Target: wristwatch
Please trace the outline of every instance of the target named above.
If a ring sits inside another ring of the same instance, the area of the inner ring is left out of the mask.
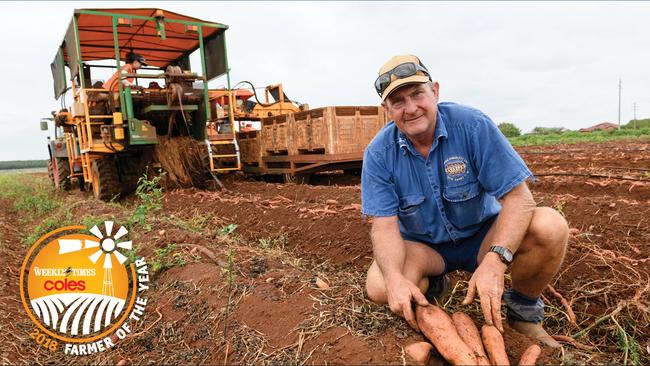
[[[498,254],[502,262],[506,264],[506,265],[510,265],[512,262],[513,258],[513,254],[508,248],[501,246],[497,245],[493,245],[489,247],[489,252],[494,252]]]

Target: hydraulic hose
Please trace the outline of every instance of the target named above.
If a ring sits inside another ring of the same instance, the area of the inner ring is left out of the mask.
[[[234,86],[232,90],[241,89],[237,87],[241,84],[248,84],[251,88],[253,92],[254,96],[255,99],[258,104],[265,107],[271,106],[280,102],[281,101],[277,101],[270,103],[263,103],[259,100],[257,95],[255,86],[249,81],[243,80],[245,81],[241,81]],[[300,105],[301,103],[295,101],[291,101]]]

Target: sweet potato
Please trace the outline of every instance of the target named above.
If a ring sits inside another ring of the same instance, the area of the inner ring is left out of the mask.
[[[519,361],[519,366],[527,366],[531,365],[534,366],[538,357],[540,356],[541,352],[541,348],[538,344],[534,344],[529,346],[522,355]]]
[[[477,364],[482,365],[489,366],[490,364],[489,360],[485,352],[479,331],[472,319],[466,313],[460,312],[452,313],[452,319],[456,329],[462,339],[474,353],[474,355],[477,359]]]
[[[449,362],[453,365],[474,365],[478,363],[472,351],[464,342],[459,335],[450,316],[442,309],[434,305],[423,306],[417,305],[416,310],[416,316],[418,325],[421,331],[433,344],[441,355]]]
[[[431,350],[433,346],[427,342],[418,342],[405,346],[404,348],[405,353],[418,365],[426,365],[430,358],[431,354]]]
[[[496,327],[488,325],[482,325],[481,334],[484,346],[490,361],[494,365],[509,365],[509,360],[505,351],[505,344],[502,336]]]

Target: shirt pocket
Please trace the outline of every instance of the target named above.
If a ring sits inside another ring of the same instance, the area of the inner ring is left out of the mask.
[[[460,186],[446,186],[443,192],[444,203],[447,217],[455,227],[462,229],[474,225],[481,222],[483,216],[485,196],[478,181],[474,181]]]
[[[423,203],[426,198],[422,195],[408,195],[400,198],[399,201],[398,218],[403,230],[407,234],[411,233],[414,234],[426,234],[426,224],[423,215]]]

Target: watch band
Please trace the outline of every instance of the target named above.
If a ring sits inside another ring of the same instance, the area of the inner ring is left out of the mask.
[[[508,248],[501,246],[497,245],[493,245],[489,247],[489,252],[493,252],[498,254],[501,261],[507,265],[511,265],[513,258],[513,254]]]

